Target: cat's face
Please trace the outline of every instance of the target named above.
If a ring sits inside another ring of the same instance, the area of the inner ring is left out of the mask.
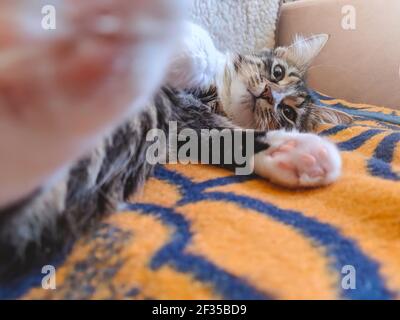
[[[351,117],[335,110],[314,105],[305,82],[305,74],[312,60],[320,51],[328,39],[328,35],[318,35],[307,39],[299,38],[289,47],[281,47],[250,55],[237,55],[232,58],[232,64],[225,73],[224,82],[225,91],[223,95],[224,109],[236,124],[245,127],[263,130],[270,130],[282,128],[295,128],[301,131],[311,131],[320,123],[351,123]]]

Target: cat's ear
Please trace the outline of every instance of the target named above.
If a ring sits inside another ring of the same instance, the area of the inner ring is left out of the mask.
[[[312,104],[314,105],[308,106],[311,108],[310,115],[310,119],[313,125],[324,124],[333,124],[337,125],[342,124],[350,124],[353,120],[352,116],[346,113],[332,108],[321,106],[316,105]]]
[[[319,34],[307,38],[297,35],[294,41],[290,46],[286,47],[279,47],[274,50],[276,55],[287,59],[293,62],[297,67],[300,71],[305,72],[313,60],[320,52],[326,44],[329,38],[329,34]]]

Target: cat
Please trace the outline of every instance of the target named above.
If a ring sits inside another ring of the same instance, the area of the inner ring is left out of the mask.
[[[220,77],[215,83],[215,88],[192,90],[164,86],[142,110],[130,115],[123,123],[113,128],[101,139],[93,149],[79,160],[66,168],[64,174],[50,184],[44,185],[22,199],[0,209],[0,279],[5,280],[27,271],[33,267],[49,263],[53,257],[64,249],[83,232],[96,225],[96,221],[105,214],[113,212],[129,196],[139,190],[154,168],[145,157],[151,142],[146,139],[147,131],[156,128],[167,133],[170,121],[176,121],[179,131],[187,127],[199,132],[203,129],[234,130],[255,128],[253,150],[254,173],[277,184],[292,188],[322,186],[333,182],[340,176],[341,162],[338,150],[331,142],[312,133],[307,133],[320,123],[346,123],[351,120],[343,113],[314,105],[304,79],[307,68],[326,41],[326,37],[313,37],[308,39],[299,39],[291,45],[248,55],[232,54],[227,59]],[[222,144],[222,149],[232,146]]]

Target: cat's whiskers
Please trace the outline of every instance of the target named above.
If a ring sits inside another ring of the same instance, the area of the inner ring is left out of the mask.
[[[261,71],[258,64],[256,66],[257,71],[256,69],[256,72],[258,80],[258,81],[257,85],[258,84],[262,83],[261,72]]]
[[[281,125],[281,123],[279,119],[274,111],[271,111],[271,114],[274,120],[276,125],[275,128],[276,129],[280,127]]]
[[[265,113],[266,117],[267,122],[266,120],[267,128],[268,132],[270,129],[270,121],[271,121],[270,117],[270,113],[267,109]]]

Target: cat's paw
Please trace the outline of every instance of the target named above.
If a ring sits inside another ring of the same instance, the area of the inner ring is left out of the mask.
[[[160,0],[145,1],[133,0],[91,1],[56,1],[57,21],[57,28],[51,31],[40,28],[37,30],[32,27],[38,19],[43,6],[43,1],[33,1],[13,0],[0,7],[0,121],[18,122],[22,129],[28,127],[35,131],[51,130],[51,134],[56,133],[65,134],[65,139],[98,136],[116,124],[124,121],[129,113],[140,110],[152,97],[161,84],[180,36],[184,7],[179,0],[164,1]],[[14,31],[9,33],[2,32],[2,27]]]
[[[332,183],[340,176],[341,170],[341,158],[337,147],[329,141],[314,134],[293,132],[277,131],[267,133],[266,141],[270,146],[267,150],[260,152],[255,155],[254,169],[257,174],[277,184],[289,187],[314,187],[326,185]]]
[[[136,0],[88,1],[71,0],[67,1],[53,1],[57,14],[56,30],[46,30],[40,27],[41,13],[46,1],[4,0],[0,2],[0,196],[0,206],[16,200],[33,192],[37,187],[50,181],[90,148],[108,132],[134,112],[139,112],[151,98],[161,83],[181,33],[185,4],[179,0],[154,0],[148,1]]]

